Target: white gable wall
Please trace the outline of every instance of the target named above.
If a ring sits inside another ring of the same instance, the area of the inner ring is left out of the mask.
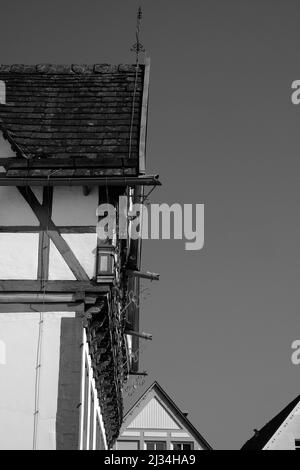
[[[153,397],[149,402],[138,415],[130,424],[127,429],[136,428],[159,429],[181,429],[177,422],[173,419],[171,415],[162,404],[158,401],[156,397]]]
[[[300,438],[300,401],[293,411],[279,428],[270,441],[266,445],[263,450],[295,450],[295,440]]]

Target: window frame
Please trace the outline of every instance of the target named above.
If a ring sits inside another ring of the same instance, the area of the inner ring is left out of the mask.
[[[163,439],[159,440],[145,440],[144,442],[144,446],[145,450],[155,451],[159,450],[158,451],[162,450],[161,451],[167,450],[167,441]],[[163,449],[158,449],[156,448],[157,444],[161,444],[161,443],[165,445],[165,448]],[[155,448],[153,449],[148,449],[147,446],[148,443],[154,444]]]
[[[119,443],[133,443],[133,442],[137,444],[137,449],[127,449],[130,450],[140,450],[140,441],[136,439],[118,439],[117,441],[116,450],[127,450],[125,449],[119,449]]]
[[[173,441],[171,442],[172,448],[172,450],[176,450],[180,451],[187,450],[193,451],[194,449],[194,442],[190,441]],[[191,447],[188,449],[182,449],[184,448],[178,449],[174,449],[174,445],[181,445],[181,447],[187,444]]]

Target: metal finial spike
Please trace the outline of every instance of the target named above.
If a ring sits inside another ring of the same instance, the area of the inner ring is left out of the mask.
[[[139,58],[139,54],[142,52],[145,52],[145,49],[143,45],[140,41],[139,34],[140,36],[140,32],[142,17],[142,10],[141,6],[139,6],[137,14],[136,34],[136,43],[131,47],[131,51],[136,53],[136,62],[138,63]]]
[[[138,20],[141,20],[142,18],[142,10],[141,6],[139,6],[138,11]]]

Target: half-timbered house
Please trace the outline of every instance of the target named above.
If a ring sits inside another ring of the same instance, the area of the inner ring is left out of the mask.
[[[136,400],[134,405],[126,412],[120,434],[115,445],[115,450],[137,450],[160,451],[164,450],[179,451],[204,450],[211,450],[211,447],[199,432],[192,424],[188,418],[188,413],[182,412],[170,397],[156,381]]]
[[[117,229],[113,237],[97,238],[97,207],[102,203],[113,204],[117,212],[119,196],[125,196],[129,205],[142,199],[145,187],[159,184],[157,177],[146,174],[145,165],[146,126],[148,101],[149,63],[142,65],[94,65],[90,66],[26,65],[0,66],[0,79],[5,85],[5,104],[0,104],[0,413],[0,449],[104,449],[111,448],[118,435],[123,418],[122,387],[130,373],[138,373],[139,277],[141,250],[140,240],[120,239]],[[127,229],[133,223],[127,218]]]

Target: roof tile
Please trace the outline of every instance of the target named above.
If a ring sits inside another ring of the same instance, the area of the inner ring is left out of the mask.
[[[98,159],[109,156],[113,157],[118,156],[129,158],[129,150],[130,134],[132,139],[131,153],[130,157],[138,159],[138,148],[139,128],[143,88],[144,66],[124,65],[97,64],[93,65],[57,65],[49,64],[27,65],[13,64],[15,65],[0,65],[0,80],[4,80],[6,84],[7,105],[0,105],[0,127],[7,132],[24,154],[31,158],[36,156],[47,158],[55,157],[86,156],[90,155]]]

